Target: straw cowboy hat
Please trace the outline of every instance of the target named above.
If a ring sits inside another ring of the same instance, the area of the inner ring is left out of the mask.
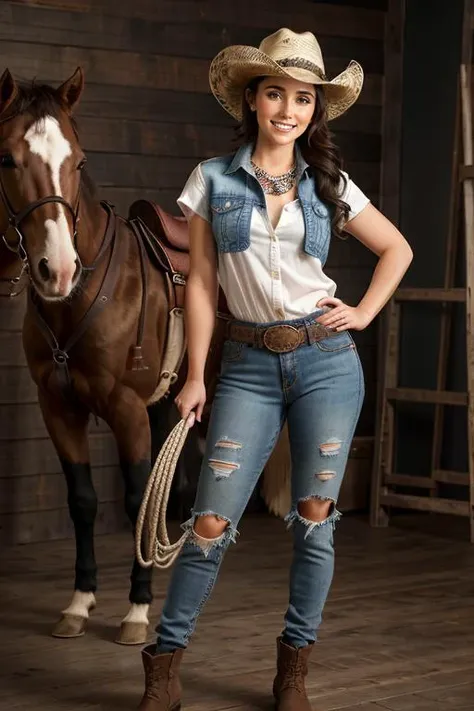
[[[330,81],[326,79],[321,49],[316,37],[310,32],[296,33],[286,28],[282,28],[262,41],[259,48],[242,45],[229,46],[220,52],[213,60],[210,67],[209,79],[212,92],[222,106],[235,118],[240,121],[242,117],[242,103],[244,90],[252,78],[260,76],[277,76],[288,77],[304,82],[322,86],[327,100],[327,116],[329,121],[343,114],[357,99],[363,85],[363,69],[357,62],[351,61],[346,69]]]

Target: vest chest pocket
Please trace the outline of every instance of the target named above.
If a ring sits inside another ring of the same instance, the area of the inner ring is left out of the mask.
[[[239,230],[239,225],[245,200],[244,198],[238,198],[230,196],[213,197],[210,203],[212,218],[212,227],[219,251],[226,252],[239,251],[240,247]]]
[[[311,212],[314,234],[314,242],[315,256],[318,256],[323,264],[326,260],[330,242],[331,234],[331,217],[329,208],[326,205],[319,201],[313,201],[311,205]]]
[[[329,210],[327,206],[320,202],[313,202],[312,205],[313,212],[315,213],[315,218],[323,221],[329,219]]]

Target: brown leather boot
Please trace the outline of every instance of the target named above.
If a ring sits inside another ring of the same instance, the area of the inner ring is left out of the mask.
[[[171,653],[165,654],[153,654],[156,649],[155,645],[151,645],[142,650],[142,658],[145,674],[145,690],[137,711],[178,711],[181,707],[181,684],[179,678],[179,666],[185,649],[178,649]]]
[[[304,679],[308,672],[308,660],[314,644],[298,649],[283,643],[281,636],[277,640],[277,673],[273,685],[273,694],[275,698],[277,711],[311,711],[311,706],[306,693]]]

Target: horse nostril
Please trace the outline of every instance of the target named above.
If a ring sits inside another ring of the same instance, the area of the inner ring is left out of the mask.
[[[40,261],[38,267],[39,272],[41,277],[45,282],[49,280],[50,276],[50,273],[48,265],[48,259],[44,257]]]
[[[76,267],[74,275],[73,280],[77,278],[80,273],[82,268],[82,265],[81,261],[79,257],[78,256],[75,260]]]

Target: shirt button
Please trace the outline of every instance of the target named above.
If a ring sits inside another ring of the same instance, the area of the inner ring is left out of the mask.
[[[225,206],[224,204],[225,208],[229,208],[231,206],[231,202],[230,201],[226,201]]]

